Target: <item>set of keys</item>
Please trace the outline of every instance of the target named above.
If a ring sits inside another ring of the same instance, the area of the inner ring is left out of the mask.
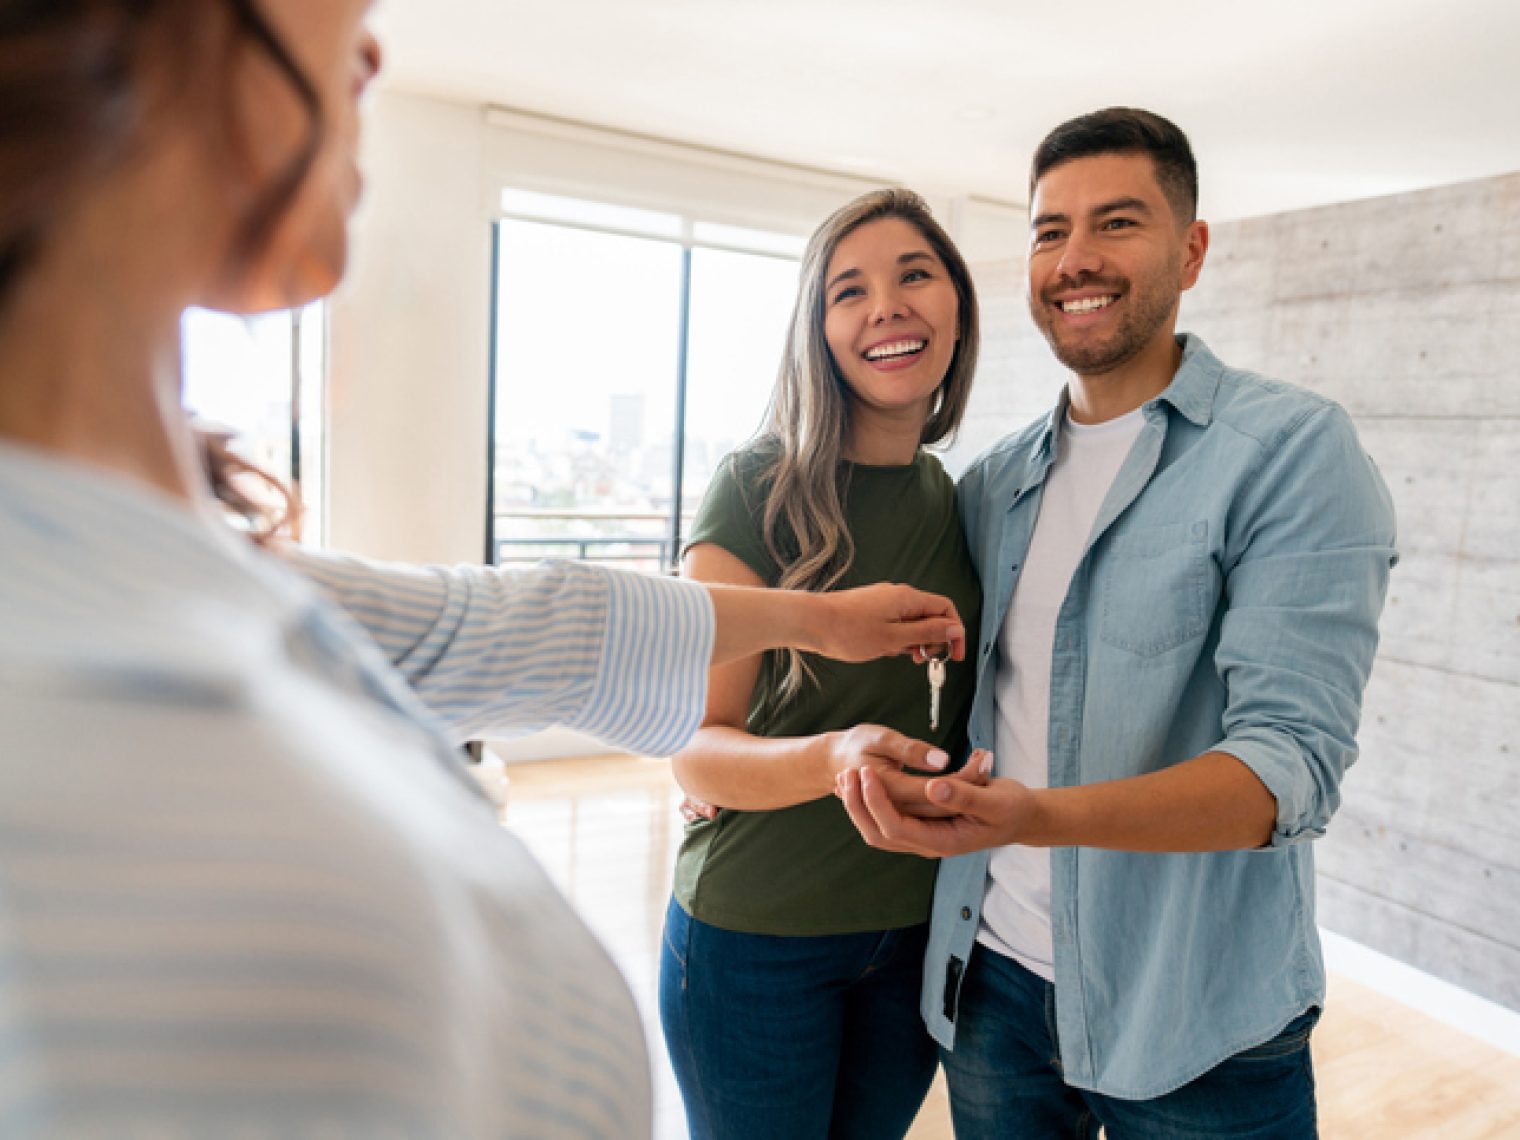
[[[949,656],[949,647],[945,646],[940,654],[930,654],[927,647],[921,647],[920,651],[926,662],[928,679],[930,690],[930,703],[929,726],[932,731],[938,728],[941,700],[941,691],[945,683],[947,672],[947,663]]]

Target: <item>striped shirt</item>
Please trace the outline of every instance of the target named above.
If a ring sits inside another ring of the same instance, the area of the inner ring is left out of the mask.
[[[714,625],[707,594],[686,583],[563,564],[515,574],[477,567],[421,570],[298,553],[291,557],[354,617],[337,610],[304,580],[211,520],[144,489],[10,445],[0,445],[0,1135],[192,1137],[641,1137],[649,1132],[648,1063],[632,1000],[605,952],[478,793],[457,759],[457,739],[563,722],[637,751],[669,752],[699,723]]]

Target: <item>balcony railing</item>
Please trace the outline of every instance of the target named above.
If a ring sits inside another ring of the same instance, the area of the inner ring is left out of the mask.
[[[494,547],[496,564],[506,566],[528,564],[547,558],[568,558],[645,571],[664,572],[674,568],[678,552],[669,513],[586,509],[540,509],[522,508],[495,514]],[[689,515],[682,518],[683,535],[692,519]]]

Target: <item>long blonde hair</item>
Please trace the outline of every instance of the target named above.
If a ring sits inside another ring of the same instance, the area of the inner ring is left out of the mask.
[[[824,330],[827,270],[840,241],[865,224],[888,218],[900,218],[917,228],[946,269],[957,294],[959,335],[955,351],[921,435],[921,444],[936,444],[953,437],[964,413],[979,352],[979,313],[973,282],[965,261],[919,195],[907,189],[883,189],[863,194],[836,211],[812,234],[802,258],[798,290],[779,373],[760,440],[768,458],[759,475],[766,492],[762,529],[766,550],[782,569],[778,586],[824,592],[837,586],[852,564],[855,550],[845,519],[840,469],[851,420],[851,394],[827,345]],[[811,673],[801,652],[779,651],[775,663],[781,678],[774,695],[779,706],[796,696]]]

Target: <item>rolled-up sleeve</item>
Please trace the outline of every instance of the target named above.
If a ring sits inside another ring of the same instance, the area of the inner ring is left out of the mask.
[[[704,588],[689,582],[568,562],[549,562],[523,571],[481,566],[415,566],[372,562],[347,556],[293,549],[284,558],[360,624],[431,710],[462,739],[558,726],[573,728],[630,751],[660,756],[678,750],[700,725],[715,630],[712,603]]]
[[[1257,775],[1277,801],[1277,817],[1270,844],[1275,847],[1320,837],[1339,804],[1341,780],[1356,757],[1361,704],[1378,643],[1377,624],[1396,557],[1393,504],[1381,477],[1361,446],[1349,417],[1338,406],[1324,405],[1264,447],[1262,461],[1230,524],[1231,565],[1226,566],[1227,607],[1214,660],[1227,690],[1223,737],[1214,750],[1234,755]]]

